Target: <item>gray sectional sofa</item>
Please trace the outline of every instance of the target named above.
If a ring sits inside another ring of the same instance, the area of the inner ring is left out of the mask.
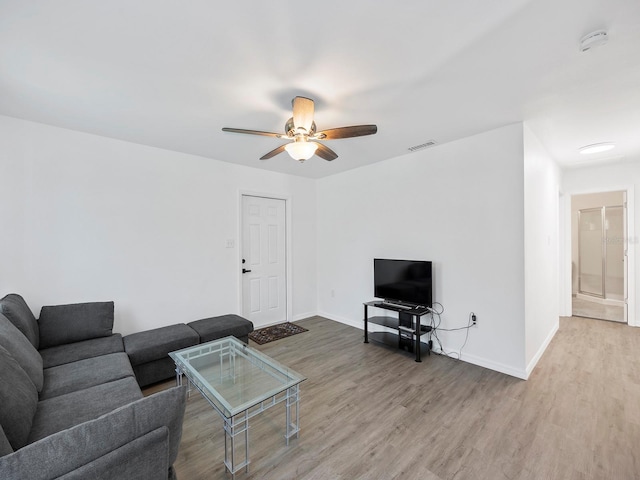
[[[184,387],[175,387],[144,398],[135,376],[121,336],[112,332],[114,307],[113,302],[105,302],[43,307],[38,321],[21,296],[12,293],[0,300],[0,478],[4,480],[93,479],[174,479],[175,472],[172,466],[176,458],[181,437],[186,393]]]

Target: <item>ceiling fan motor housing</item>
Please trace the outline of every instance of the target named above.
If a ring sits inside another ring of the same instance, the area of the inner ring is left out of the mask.
[[[285,127],[285,131],[289,137],[293,138],[298,133],[295,126],[293,117],[292,117],[286,122]],[[310,130],[305,134],[308,135],[313,135],[316,131],[316,126],[315,122],[312,122]]]

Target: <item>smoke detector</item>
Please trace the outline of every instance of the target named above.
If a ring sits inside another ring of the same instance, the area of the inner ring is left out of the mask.
[[[580,51],[583,52],[587,51],[595,47],[601,46],[607,43],[608,39],[608,35],[606,31],[602,30],[598,30],[590,33],[584,36],[580,41]]]

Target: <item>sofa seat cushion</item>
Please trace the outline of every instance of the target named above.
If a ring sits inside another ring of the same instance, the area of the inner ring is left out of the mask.
[[[234,336],[237,338],[244,338],[253,331],[254,327],[252,322],[244,318],[234,314],[226,315],[202,319],[188,323],[187,325],[197,332],[200,338],[200,343],[204,343],[228,336]]]
[[[136,333],[124,337],[123,341],[125,350],[128,355],[132,365],[134,366],[161,359],[167,358],[169,352],[175,351],[195,345],[199,342],[199,335],[185,324],[176,324],[168,326]]]
[[[85,359],[124,351],[122,336],[116,333],[110,336],[97,338],[49,348],[40,350],[44,368],[48,368]]]
[[[39,401],[28,438],[28,443],[34,442],[57,432],[96,418],[143,397],[137,383],[133,377],[128,377],[114,381],[102,384],[82,390]]]
[[[17,294],[8,294],[0,300],[0,312],[4,315],[23,333],[37,350],[39,347],[39,327],[35,317],[23,298]]]
[[[43,306],[38,320],[40,336],[40,348],[47,348],[111,335],[114,321],[114,301],[106,302],[88,302],[75,304],[48,306]]]
[[[6,349],[0,346],[0,364],[3,378],[0,382],[0,424],[9,443],[14,450],[21,448],[27,443],[29,435],[36,412],[38,392],[26,373]]]
[[[27,374],[38,391],[41,391],[43,386],[43,362],[40,354],[19,329],[2,314],[0,314],[0,345],[4,347],[13,357]]]
[[[40,393],[40,400],[62,395],[127,377],[134,376],[128,357],[124,352],[119,352],[81,360],[71,363],[52,367],[44,370],[44,387]]]

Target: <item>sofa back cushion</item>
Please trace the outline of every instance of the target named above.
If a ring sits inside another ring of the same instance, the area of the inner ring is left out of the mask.
[[[114,302],[91,302],[75,304],[50,306],[43,306],[40,313],[39,323],[40,337],[40,348],[42,349],[111,335],[114,321]]]
[[[167,479],[169,470],[168,457],[169,431],[167,427],[162,427],[135,439],[128,443],[65,474],[59,480],[115,479],[157,480],[162,479]],[[29,477],[29,480],[40,480],[39,478]],[[51,477],[43,476],[42,480],[47,480]]]
[[[0,457],[7,455],[14,452],[12,451],[14,451],[5,434],[3,429],[2,428],[1,423],[0,425]]]
[[[14,358],[4,347],[0,346],[0,364],[2,368],[0,372],[0,423],[8,441],[14,450],[22,448],[27,442],[37,407],[38,395],[36,388],[31,381],[26,373]]]
[[[31,310],[21,296],[17,294],[9,294],[0,300],[0,312],[6,317],[23,333],[37,350],[39,347],[39,330],[38,323]]]
[[[0,346],[4,347],[13,357],[27,374],[39,393],[43,389],[43,361],[41,355],[23,334],[2,314],[0,314]]]
[[[155,480],[168,477],[171,470],[167,468],[175,461],[181,439],[183,418],[186,401],[186,385],[159,392],[124,406],[97,418],[47,436],[15,452],[0,458],[0,471],[4,478],[37,480],[89,478],[130,478]],[[69,448],[80,444],[83,448]],[[114,469],[110,475],[108,469]]]

